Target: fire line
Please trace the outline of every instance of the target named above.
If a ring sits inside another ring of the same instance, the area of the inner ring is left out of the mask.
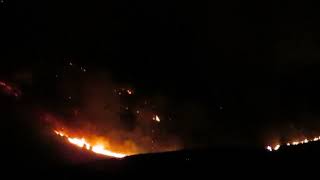
[[[91,144],[84,138],[71,137],[62,131],[60,131],[54,130],[54,133],[62,137],[66,137],[69,143],[70,143],[81,148],[85,148],[90,151],[94,152],[94,153],[103,155],[116,158],[123,158],[127,156],[126,154],[119,153],[113,152],[105,148],[104,145],[100,144],[95,144],[93,145]]]

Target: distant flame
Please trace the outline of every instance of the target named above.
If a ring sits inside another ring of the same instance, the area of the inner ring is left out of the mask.
[[[286,143],[286,146],[292,146],[290,145],[294,146],[302,144],[306,144],[310,142],[313,142],[320,141],[320,136],[319,136],[317,137],[316,137],[312,139],[306,139],[299,141],[294,141],[290,143],[291,142]],[[281,145],[279,144],[277,144],[277,145],[273,147],[272,146],[268,146],[265,148],[269,151],[276,151],[280,149]]]
[[[116,153],[106,149],[105,148],[103,145],[99,144],[92,145],[88,142],[87,142],[85,138],[82,138],[70,137],[63,132],[61,131],[54,130],[55,134],[56,134],[62,137],[66,137],[69,143],[70,143],[77,146],[82,148],[86,148],[86,149],[98,154],[101,154],[107,156],[118,158],[122,158],[128,155],[125,154],[117,153]]]

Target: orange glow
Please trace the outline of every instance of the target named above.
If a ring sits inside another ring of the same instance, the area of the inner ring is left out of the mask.
[[[111,157],[119,158],[123,158],[128,155],[126,154],[125,154],[113,152],[105,148],[104,145],[100,144],[95,144],[93,145],[88,142],[87,141],[85,138],[70,137],[65,133],[62,131],[60,131],[54,130],[54,133],[62,137],[66,137],[69,143],[70,143],[81,148],[86,148],[86,149],[95,153],[100,154]]]

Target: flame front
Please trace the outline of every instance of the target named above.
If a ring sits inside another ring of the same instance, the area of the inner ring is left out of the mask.
[[[119,153],[117,153],[113,152],[107,149],[101,144],[97,144],[93,145],[88,142],[87,142],[85,138],[69,137],[68,135],[61,131],[54,130],[54,133],[62,137],[66,137],[68,141],[68,142],[81,148],[86,148],[86,149],[95,153],[100,154],[111,157],[119,158],[123,158],[128,155],[125,154]]]

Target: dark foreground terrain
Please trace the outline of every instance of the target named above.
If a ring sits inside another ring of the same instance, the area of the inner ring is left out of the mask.
[[[284,175],[287,177],[301,176],[317,174],[319,167],[317,163],[319,159],[318,153],[319,145],[307,145],[300,148],[289,149],[273,153],[255,151],[235,150],[210,150],[186,151],[158,154],[133,156],[120,160],[111,159],[99,160],[77,164],[66,164],[52,160],[40,159],[37,157],[27,157],[24,159],[15,159],[12,166],[6,171],[10,176],[41,177],[59,179],[63,178],[72,179],[92,178],[107,179],[111,177],[141,177],[152,178],[165,177],[169,178],[180,177],[197,176],[201,177],[207,175],[212,178],[222,175],[224,177],[248,177],[257,178],[268,177],[272,178]],[[47,153],[43,151],[42,156]]]

